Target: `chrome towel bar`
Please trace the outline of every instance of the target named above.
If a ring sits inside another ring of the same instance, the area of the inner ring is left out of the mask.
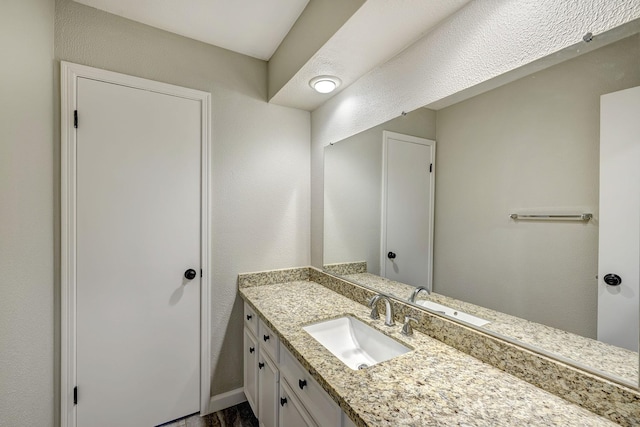
[[[522,214],[512,213],[508,216],[514,220],[566,220],[583,221],[587,221],[591,220],[593,216],[591,213],[573,214]]]

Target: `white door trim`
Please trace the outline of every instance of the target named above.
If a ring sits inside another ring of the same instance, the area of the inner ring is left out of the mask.
[[[386,278],[386,246],[387,230],[385,225],[387,216],[387,162],[388,140],[392,139],[429,146],[431,150],[431,156],[433,167],[430,182],[430,203],[429,240],[428,244],[429,252],[429,256],[427,261],[428,267],[427,288],[432,292],[433,264],[434,221],[435,180],[436,166],[435,156],[436,152],[436,141],[418,137],[402,134],[385,130],[383,133],[382,156],[382,181],[381,212],[380,268],[380,275]]]
[[[201,255],[202,277],[201,281],[200,352],[200,408],[201,414],[209,413],[210,393],[211,328],[210,323],[210,310],[211,280],[209,255],[211,251],[211,234],[209,229],[211,214],[209,185],[211,173],[210,155],[211,151],[211,97],[209,93],[80,65],[62,61],[61,66],[61,380],[61,427],[76,427],[76,407],[73,402],[74,388],[76,384],[76,173],[76,133],[74,129],[74,111],[77,107],[77,80],[81,77],[184,98],[201,102],[201,171]]]

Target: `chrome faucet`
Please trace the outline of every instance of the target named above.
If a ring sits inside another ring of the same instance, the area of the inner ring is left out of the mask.
[[[385,302],[385,326],[395,326],[393,308],[388,297],[381,294],[378,294],[369,301],[369,305],[372,309],[370,316],[373,319],[379,319],[379,314],[377,306],[377,302],[381,299]]]
[[[409,302],[415,303],[415,301],[418,295],[421,291],[425,291],[429,296],[430,294],[430,292],[426,287],[420,286],[413,291],[409,298]]]

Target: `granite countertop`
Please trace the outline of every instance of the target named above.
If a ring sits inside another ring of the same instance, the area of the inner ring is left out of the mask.
[[[612,375],[633,384],[638,382],[638,353],[575,334],[534,322],[432,292],[430,295],[420,294],[418,300],[426,299],[473,315],[491,322],[480,329],[488,330],[590,367],[608,375]],[[394,296],[405,301],[415,288],[409,285],[394,281],[369,273],[342,274],[341,277],[346,279]]]
[[[610,421],[480,361],[441,342],[416,331],[410,338],[400,334],[401,325],[386,327],[383,320],[370,320],[368,308],[311,281],[294,281],[286,283],[240,288],[239,293],[280,337],[282,342],[309,371],[357,425],[364,426],[550,426],[596,426],[615,425]],[[351,370],[302,329],[306,325],[345,314],[352,315],[411,347],[413,351],[365,369],[357,371]]]

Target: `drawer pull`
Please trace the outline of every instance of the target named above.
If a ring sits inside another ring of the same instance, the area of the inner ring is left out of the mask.
[[[254,353],[255,352],[255,348],[254,347],[250,347],[249,350],[250,353]]]
[[[265,342],[269,340],[270,338],[270,336],[268,335],[263,335],[263,339]]]
[[[302,390],[307,385],[307,381],[305,380],[299,379],[299,384],[298,384],[300,389]]]
[[[246,315],[246,319],[249,320],[251,320],[253,316],[251,314],[247,314],[249,315]]]
[[[262,369],[263,368],[265,364],[261,362],[259,362],[258,365],[259,369]]]
[[[280,397],[280,402],[281,406],[283,406],[287,403],[287,399],[286,397],[282,397],[281,399]]]

